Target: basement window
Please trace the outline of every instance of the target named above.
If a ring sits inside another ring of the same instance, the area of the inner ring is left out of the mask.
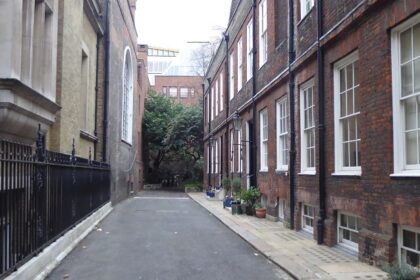
[[[420,271],[420,228],[409,227],[400,227],[398,236],[399,254],[400,263],[406,264],[415,268]]]
[[[304,204],[302,207],[302,230],[303,230],[309,233],[313,234],[314,220],[314,211],[315,213],[314,207],[307,205]]]
[[[360,220],[358,217],[342,213],[339,213],[338,218],[338,232],[337,236],[339,244],[344,246],[354,251],[358,251],[358,245],[360,225]]]

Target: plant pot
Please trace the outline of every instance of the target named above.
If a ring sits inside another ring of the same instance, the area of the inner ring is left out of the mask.
[[[232,215],[239,214],[237,215],[242,214],[242,209],[240,203],[236,202],[232,202]]]
[[[251,216],[255,215],[254,214],[254,211],[252,205],[246,205],[246,209],[245,211],[246,215]]]
[[[255,211],[256,217],[261,218],[265,218],[266,216],[266,208],[256,208]]]

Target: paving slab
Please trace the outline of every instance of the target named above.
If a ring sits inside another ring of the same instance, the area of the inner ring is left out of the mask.
[[[304,232],[297,232],[286,228],[280,223],[245,215],[233,215],[227,210],[223,209],[219,202],[207,200],[205,194],[201,193],[188,193],[190,197],[216,217],[224,224],[272,261],[292,275],[296,279],[324,279],[355,280],[360,279],[381,280],[388,279],[388,275],[378,268],[358,261],[357,256],[335,247],[331,248],[323,245],[317,245],[312,236]]]

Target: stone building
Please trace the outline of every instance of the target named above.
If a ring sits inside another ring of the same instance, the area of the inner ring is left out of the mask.
[[[39,123],[42,129],[45,133],[54,122],[56,113],[60,108],[56,99],[56,70],[57,42],[58,0],[35,1],[25,0],[6,0],[0,2],[0,124],[0,138],[31,144],[35,140]]]
[[[267,207],[269,218],[281,220],[293,229],[305,231],[320,243],[336,247],[358,254],[360,260],[379,265],[396,261],[419,267],[420,252],[417,241],[420,236],[419,142],[417,118],[420,73],[417,68],[420,51],[420,3],[416,1],[325,1],[287,0],[278,1],[263,0],[255,1],[232,1],[231,15],[224,40],[220,45],[208,70],[205,97],[205,185],[219,185],[224,177],[241,178],[244,187],[258,186],[263,194],[262,201]]]
[[[138,83],[137,36],[134,19],[136,5],[134,0],[117,0],[113,1],[107,0],[101,0],[105,16],[106,33],[105,38],[105,91],[103,100],[98,103],[103,104],[104,120],[102,128],[105,136],[105,141],[103,145],[103,157],[106,161],[111,163],[111,201],[116,203],[137,192],[140,188],[141,167],[137,160],[141,154],[141,147],[137,146],[141,137],[141,127],[136,124],[141,118],[145,86],[139,88]]]
[[[57,115],[56,121],[48,133],[49,146],[51,150],[67,153],[71,152],[73,138],[75,142],[77,154],[88,159],[90,153],[92,159],[96,158],[98,142],[103,142],[103,137],[98,138],[97,123],[103,122],[103,115],[97,114],[97,97],[105,94],[103,85],[104,79],[104,62],[103,58],[104,42],[103,38],[104,29],[101,17],[102,11],[97,0],[77,0],[75,1],[59,1],[58,8],[59,15],[58,32],[57,79],[56,91],[57,101],[61,108]]]
[[[202,96],[202,88],[203,78],[199,76],[180,76],[160,75],[156,75],[155,78],[155,85],[153,88],[158,92],[164,94],[168,96],[176,102],[181,103],[188,106],[196,105],[200,105],[200,100]]]

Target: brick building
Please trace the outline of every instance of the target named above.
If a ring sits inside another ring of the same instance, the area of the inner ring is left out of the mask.
[[[105,115],[101,128],[106,140],[103,146],[102,156],[111,164],[111,202],[117,203],[134,194],[141,188],[142,178],[142,166],[139,162],[141,158],[141,147],[137,145],[141,144],[141,127],[139,123],[142,119],[142,115],[144,108],[144,99],[149,84],[138,85],[146,78],[141,77],[147,73],[139,70],[144,69],[144,64],[137,59],[138,52],[137,37],[134,18],[136,6],[136,0],[102,0],[101,3],[106,15],[105,20],[106,27],[105,40],[105,55],[106,59],[105,80],[105,90],[103,98],[98,105]]]
[[[352,251],[362,260],[377,265],[397,261],[419,266],[420,250],[420,196],[419,179],[420,173],[417,96],[420,92],[417,85],[420,75],[416,67],[420,53],[420,3],[416,1],[384,1],[262,0],[256,1],[233,1],[229,23],[219,47],[208,70],[204,99],[205,105],[205,185],[220,185],[224,177],[241,178],[244,187],[258,186],[263,194],[262,201],[267,207],[269,218],[282,220],[288,227],[310,233],[318,242]]]
[[[202,94],[202,88],[203,78],[199,76],[178,76],[160,75],[156,75],[155,78],[155,86],[153,87],[156,91],[164,94],[170,97],[175,101],[183,104],[188,106],[195,105],[199,105]]]

